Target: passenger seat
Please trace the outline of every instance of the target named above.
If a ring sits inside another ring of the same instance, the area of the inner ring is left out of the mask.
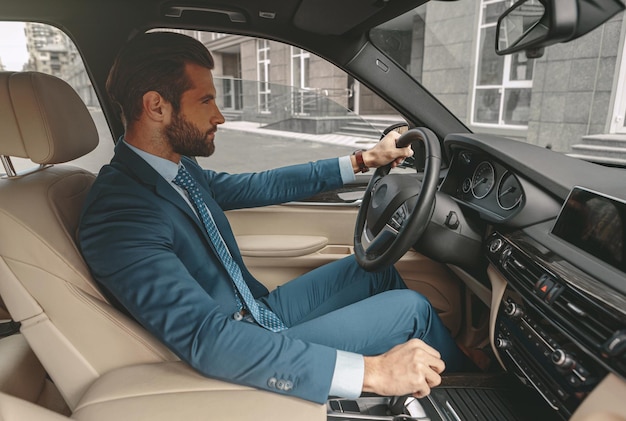
[[[59,413],[69,415],[70,411],[56,387],[48,377],[43,367],[31,349],[23,335],[18,332],[19,324],[12,321],[11,317],[0,299],[0,393],[4,393],[36,404]]]
[[[109,305],[96,286],[75,242],[76,232],[83,201],[95,177],[94,173],[69,165],[58,165],[82,157],[98,145],[98,133],[87,108],[73,88],[59,78],[36,72],[0,72],[0,155],[5,163],[11,157],[27,158],[40,166],[31,173],[12,174],[0,179],[0,294],[13,319],[21,323],[21,331],[72,411],[88,387],[103,374],[113,369],[134,364],[178,360],[167,348],[137,324]]]

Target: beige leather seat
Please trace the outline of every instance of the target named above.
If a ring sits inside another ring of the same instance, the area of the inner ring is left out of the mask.
[[[325,420],[326,406],[202,377],[174,356],[169,350],[137,324],[108,304],[95,285],[74,241],[82,203],[95,177],[87,171],[67,165],[55,165],[76,159],[94,149],[98,141],[97,131],[86,107],[71,87],[59,79],[44,74],[0,72],[0,157],[23,157],[41,165],[34,173],[0,178],[0,294],[14,320],[21,322],[21,332],[63,396],[72,412],[72,419],[90,421],[120,419],[148,419],[155,421],[176,419],[203,420],[209,418],[224,419]],[[42,412],[21,401],[0,394],[0,419],[31,419],[29,414]]]
[[[2,335],[7,335],[0,337],[0,392],[15,397],[28,401],[64,414],[70,413],[68,409],[53,383],[48,379],[45,370],[32,351],[22,334],[12,333],[16,327],[13,323],[4,303],[0,299],[0,323],[2,323]]]
[[[96,287],[74,241],[82,202],[95,177],[92,173],[67,165],[54,165],[75,159],[93,150],[98,142],[97,130],[86,107],[72,88],[60,79],[48,75],[31,72],[18,73],[0,72],[0,155],[27,158],[45,167],[26,175],[0,179],[0,293],[13,319],[22,323],[21,331],[72,409],[90,384],[102,374],[116,368],[134,364],[177,359],[167,349],[139,326],[109,305]]]

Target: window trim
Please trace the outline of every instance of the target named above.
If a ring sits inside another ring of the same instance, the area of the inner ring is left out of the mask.
[[[270,58],[270,45],[269,40],[258,38],[257,41],[257,76],[258,84],[257,105],[260,113],[271,113],[270,103],[271,97],[270,72],[271,59]]]

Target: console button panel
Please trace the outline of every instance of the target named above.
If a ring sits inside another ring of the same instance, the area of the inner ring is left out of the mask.
[[[536,390],[547,403],[564,419],[568,419],[575,410],[596,385],[610,371],[622,376],[626,354],[626,333],[624,321],[613,309],[602,309],[601,303],[594,303],[592,297],[585,295],[540,259],[536,259],[513,238],[495,233],[487,240],[486,249],[489,260],[507,280],[508,284],[498,311],[494,342],[507,369],[516,375],[523,384]]]

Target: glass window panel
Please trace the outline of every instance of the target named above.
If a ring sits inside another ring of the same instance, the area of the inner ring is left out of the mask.
[[[513,54],[512,53],[511,60],[509,80],[514,81],[532,81],[533,75],[534,63],[534,59],[528,59],[524,52]]]
[[[501,97],[500,89],[478,89],[476,91],[474,120],[478,123],[487,123],[498,124],[499,122],[500,103]]]
[[[264,63],[260,63],[259,70],[259,80],[264,82],[268,80],[266,70],[267,70],[265,65]]]
[[[232,79],[227,78],[222,80],[223,84],[223,94],[222,92],[223,100],[223,107],[226,109],[231,109],[234,107],[233,102]]]
[[[293,85],[298,88],[302,87],[301,86],[301,73],[300,62],[300,58],[301,57],[297,56],[292,59],[293,65],[293,69],[292,67],[293,75]]]
[[[531,93],[531,88],[522,88],[520,89],[505,89],[504,106],[504,124],[511,125],[528,125],[529,116]]]
[[[497,85],[502,84],[504,64],[504,57],[496,55],[494,47],[496,27],[490,27],[481,31],[481,42],[478,72],[478,85]]]

